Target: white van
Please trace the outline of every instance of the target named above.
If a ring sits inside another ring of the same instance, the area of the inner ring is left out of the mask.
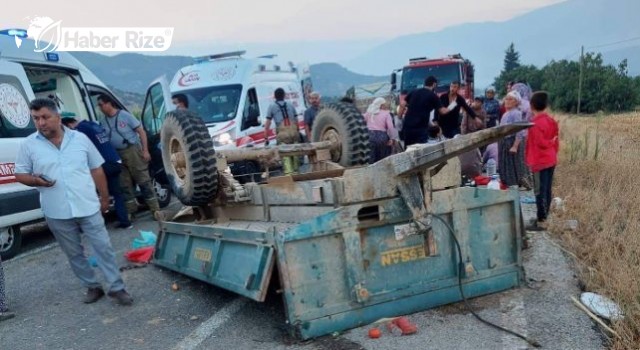
[[[305,64],[296,65],[289,61],[279,59],[275,54],[253,58],[244,58],[245,51],[238,51],[195,58],[194,64],[181,68],[175,75],[169,85],[164,77],[152,82],[147,92],[142,115],[142,121],[150,137],[159,140],[159,135],[165,112],[173,109],[171,97],[181,93],[187,98],[189,105],[188,109],[196,113],[205,123],[213,140],[215,149],[222,149],[264,146],[264,126],[269,105],[274,102],[274,89],[283,88],[286,93],[285,101],[296,109],[300,132],[304,135],[303,113],[307,107],[308,96],[312,89],[309,65]],[[257,172],[256,165],[249,162],[231,164],[232,174],[237,175]],[[270,131],[269,138],[272,145],[275,141],[275,125]]]
[[[43,218],[37,190],[16,182],[14,175],[14,163],[19,145],[25,137],[37,131],[31,119],[28,103],[36,97],[47,97],[55,99],[59,104],[62,115],[74,116],[78,119],[96,120],[101,113],[97,107],[96,99],[99,94],[111,95],[121,108],[125,108],[101,81],[82,64],[67,52],[34,52],[34,42],[26,38],[26,30],[5,30],[0,32],[0,253],[3,259],[9,258],[19,252],[21,243],[20,226]],[[14,35],[23,38],[20,48],[17,47]]]

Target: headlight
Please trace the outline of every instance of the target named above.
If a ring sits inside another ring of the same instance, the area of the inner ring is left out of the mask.
[[[214,136],[213,139],[214,146],[223,146],[232,144],[234,141],[230,133],[225,132],[219,135]]]

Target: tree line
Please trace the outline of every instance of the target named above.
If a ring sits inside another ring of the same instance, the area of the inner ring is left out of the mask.
[[[582,62],[583,77],[581,94],[580,113],[595,113],[599,111],[612,112],[619,112],[632,110],[640,104],[640,77],[630,77],[628,73],[628,66],[626,58],[616,66],[604,64],[601,53],[589,52],[583,55]],[[581,62],[565,60],[553,61],[541,68],[532,65],[521,65],[520,56],[512,43],[505,52],[504,66],[499,76],[495,78],[494,84],[501,96],[506,93],[506,84],[511,81],[528,83],[533,90],[544,90],[549,92],[553,109],[574,114],[577,110]]]

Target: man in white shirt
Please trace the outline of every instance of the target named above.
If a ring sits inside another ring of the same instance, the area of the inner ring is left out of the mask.
[[[101,212],[108,212],[109,200],[106,178],[101,166],[104,160],[93,144],[84,134],[64,127],[55,102],[50,99],[34,99],[30,105],[31,115],[38,131],[27,137],[20,147],[15,164],[15,178],[24,185],[38,188],[41,206],[48,225],[67,257],[74,273],[88,290],[84,303],[93,303],[100,299],[105,293],[85,255],[81,239],[82,233],[93,248],[98,264],[109,286],[108,295],[122,305],[131,305],[133,300],[126,290],[115,260],[115,256]],[[96,193],[96,186],[100,195],[100,200]]]

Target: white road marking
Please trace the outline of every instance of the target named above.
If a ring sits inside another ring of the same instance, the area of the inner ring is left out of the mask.
[[[247,303],[248,299],[243,297],[240,297],[227,304],[212,316],[174,347],[175,350],[191,350],[196,348],[218,328],[231,318],[236,313]]]
[[[9,260],[5,261],[3,261],[3,264],[5,264],[9,265],[13,262],[17,261],[39,253],[45,251],[52,249],[58,246],[58,242],[54,242],[49,244],[30,251],[18,255]]]

